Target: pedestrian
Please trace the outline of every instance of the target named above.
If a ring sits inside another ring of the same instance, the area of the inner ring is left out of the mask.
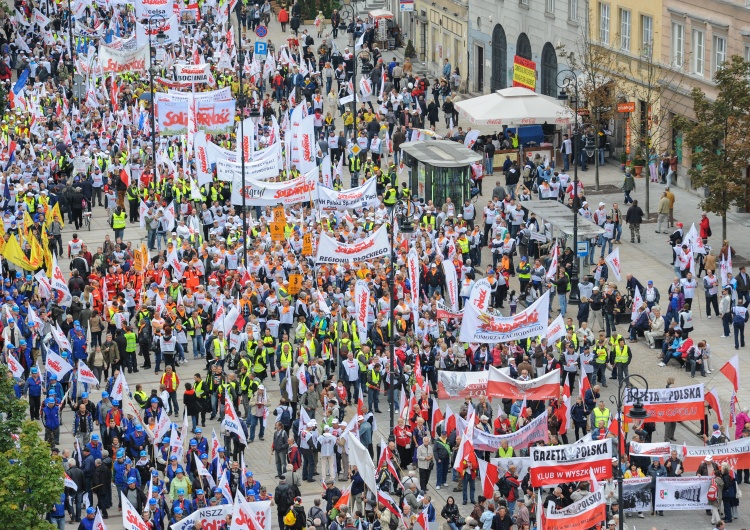
[[[629,167],[625,169],[624,181],[623,179],[622,189],[624,193],[624,204],[633,203],[633,199],[631,198],[630,194],[636,190],[636,185],[635,180],[631,172],[631,168]]]
[[[638,200],[634,200],[626,212],[625,221],[628,225],[630,230],[631,243],[641,243],[640,230],[640,226],[643,222],[644,217],[644,213],[638,204]]]

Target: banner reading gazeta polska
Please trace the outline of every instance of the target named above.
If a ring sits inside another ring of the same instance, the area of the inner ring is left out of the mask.
[[[665,389],[650,389],[644,396],[644,390],[634,387],[625,388],[624,407],[625,421],[629,421],[627,415],[636,399],[640,398],[648,414],[649,420],[655,422],[673,422],[691,420],[703,420],[704,414],[704,386],[702,383],[685,387],[677,387]]]
[[[612,450],[611,439],[605,439],[582,443],[547,447],[539,446],[530,448],[529,452],[532,462],[530,475],[533,487],[556,486],[561,483],[589,480],[592,471],[597,480],[605,480],[612,477]]]

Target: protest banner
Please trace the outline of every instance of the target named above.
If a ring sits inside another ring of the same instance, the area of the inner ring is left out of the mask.
[[[649,477],[643,477],[639,478],[623,479],[623,503],[625,512],[647,512],[651,510],[651,502],[652,498],[651,485],[652,479]]]
[[[486,432],[480,429],[474,429],[472,442],[473,441],[475,450],[489,451],[496,454],[503,441],[507,441],[508,445],[518,450],[527,448],[533,444],[540,442],[548,442],[549,438],[549,433],[547,425],[547,411],[545,411],[526,425],[522,427],[515,432],[504,435],[494,435]]]
[[[612,448],[611,439],[604,439],[578,444],[544,447],[530,447],[529,454],[532,460],[532,464],[530,473],[532,485],[536,487],[549,486],[556,486],[561,483],[588,480],[592,470],[597,480],[606,480],[612,476]]]
[[[707,495],[712,479],[711,477],[697,476],[681,477],[657,477],[655,495],[655,510],[659,511],[666,510],[705,510],[710,509]]]
[[[337,191],[323,186],[318,186],[318,192],[315,201],[317,207],[322,211],[343,211],[369,207],[379,205],[380,201],[378,198],[376,188],[376,179],[370,179],[361,186],[344,190]]]
[[[371,260],[385,256],[390,253],[391,249],[385,224],[375,232],[370,236],[354,244],[347,244],[341,243],[330,237],[326,233],[321,233],[316,256],[315,263],[333,263],[337,264],[361,262]]]
[[[554,504],[550,504],[550,510],[545,513],[540,513],[543,522],[541,526],[544,530],[587,530],[591,528],[596,527],[606,519],[606,506],[604,496],[601,488],[586,497],[566,507],[559,510],[554,510]],[[539,512],[545,512],[542,508]]]
[[[477,397],[486,395],[489,371],[485,370],[472,372],[454,371],[440,370],[437,372],[438,380],[438,398],[442,400],[447,399],[463,399],[467,397]]]
[[[479,343],[490,343],[507,342],[528,337],[535,337],[546,333],[549,309],[549,291],[546,291],[537,301],[521,312],[509,317],[500,317],[477,309],[470,302],[465,308],[459,338],[460,342]]]
[[[489,369],[489,375],[487,389],[487,397],[496,397],[507,398],[518,400],[526,398],[528,400],[539,400],[556,399],[560,397],[560,380],[559,369],[556,369],[537,378],[526,381],[522,381],[514,379],[507,373],[492,366]]]
[[[750,468],[750,438],[740,438],[740,439],[723,444],[712,445],[708,446],[673,446],[681,455],[686,448],[687,454],[682,456],[684,471],[691,472],[695,472],[706,457],[710,456],[716,464],[720,466],[724,462],[728,462],[731,469],[746,469]]]
[[[636,400],[640,399],[648,414],[648,420],[654,422],[673,422],[693,420],[700,421],[704,418],[704,387],[702,383],[685,387],[677,387],[665,389],[649,389],[647,393],[642,389],[634,387],[626,387],[623,402],[625,418],[626,423],[631,421],[627,415]]]

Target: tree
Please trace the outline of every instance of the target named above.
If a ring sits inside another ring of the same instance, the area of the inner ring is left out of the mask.
[[[587,109],[590,122],[588,125],[595,128],[594,132],[595,136],[602,123],[610,120],[616,107],[616,97],[617,89],[615,79],[609,75],[616,67],[615,53],[609,45],[595,41],[588,36],[588,24],[583,23],[581,27],[581,32],[575,44],[575,50],[568,51],[564,46],[557,47],[559,54],[577,75],[576,82],[579,99],[578,103],[579,109]],[[599,176],[599,157],[597,152],[595,156],[595,188],[598,192],[600,187]],[[576,157],[580,156],[576,148]],[[584,117],[584,128],[586,126]]]
[[[9,376],[7,369],[4,365],[0,367],[0,413],[6,421],[0,421],[0,450],[2,454],[0,461],[0,518],[4,530],[52,530],[57,527],[43,520],[54,504],[59,501],[64,488],[62,463],[60,457],[50,457],[50,446],[40,438],[40,427],[37,423],[25,420],[25,406],[23,401],[15,398],[12,380]]]
[[[669,69],[655,63],[651,49],[642,50],[638,60],[629,62],[629,68],[618,73],[638,81],[630,83],[621,83],[620,87],[624,90],[630,102],[642,101],[645,105],[645,113],[641,113],[639,108],[637,119],[630,122],[631,143],[635,150],[635,160],[644,160],[647,167],[651,157],[658,157],[659,149],[664,149],[671,139],[670,114],[683,97],[673,87],[681,85],[684,76],[681,69]],[[650,213],[650,178],[647,173],[644,177],[645,187],[645,209],[647,218]]]
[[[747,182],[745,173],[750,157],[750,140],[747,133],[750,128],[750,118],[747,113],[750,103],[750,63],[739,56],[734,56],[718,70],[714,77],[718,95],[715,101],[710,101],[700,88],[694,88],[692,93],[695,122],[679,116],[676,120],[676,125],[683,130],[685,143],[692,151],[692,167],[687,171],[695,188],[702,187],[706,190],[705,198],[701,201],[701,207],[722,217],[722,239],[727,239],[726,212],[734,205],[744,205]]]

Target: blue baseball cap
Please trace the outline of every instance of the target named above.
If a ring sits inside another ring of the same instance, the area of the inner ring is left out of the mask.
[[[202,434],[202,429],[199,427],[197,427],[194,432],[196,434]]]
[[[184,469],[180,466],[178,466],[176,470],[176,473],[184,473]]]
[[[177,494],[180,495],[185,495],[185,490],[183,489],[178,489]]]
[[[19,344],[21,346],[27,345],[27,343],[25,339],[20,339]]]
[[[86,399],[84,398],[88,398],[89,395],[88,392],[84,392],[81,394],[81,398]]]
[[[124,458],[125,456],[125,450],[123,449],[119,449],[116,454],[116,458]]]
[[[49,392],[49,396],[56,396],[57,394],[55,390],[50,390]]]
[[[125,464],[132,464],[132,460],[128,457],[126,457],[125,460]]]
[[[31,369],[31,373],[34,374],[38,373],[38,368],[36,367],[32,367]]]
[[[120,403],[119,400],[112,400],[112,405],[115,406],[119,406]]]
[[[190,444],[190,446],[197,446],[198,443],[197,440],[193,439],[191,439]]]
[[[57,376],[54,374],[50,374],[50,380],[52,381],[57,380]]]
[[[162,441],[163,444],[169,444],[170,442],[170,438],[168,437],[164,437]]]
[[[158,403],[159,401],[159,399],[155,397],[151,398],[150,402],[153,403]]]
[[[153,506],[155,506],[157,504],[157,500],[155,498],[151,498],[149,501],[149,504]]]
[[[141,424],[137,424],[135,428],[135,430],[141,432],[139,431],[143,431],[143,426]]]
[[[91,440],[98,441],[100,440],[100,435],[95,433],[91,435]]]
[[[246,477],[249,477],[247,478],[253,477],[253,472],[251,471],[247,471],[246,473]]]
[[[90,506],[86,509],[86,513],[89,514],[94,514],[96,513],[96,509],[94,507]]]
[[[175,515],[181,515],[183,512],[182,508],[181,508],[178,506],[173,509]],[[177,493],[180,494],[184,494],[184,492],[185,491],[181,490]]]
[[[200,455],[200,459],[202,460],[203,459],[208,459],[208,454],[204,453]]]
[[[127,479],[127,484],[135,484],[136,482],[136,481],[135,477],[131,477]]]
[[[109,393],[107,391],[103,391],[101,397],[103,398],[107,398],[109,397]]]
[[[52,397],[46,399],[46,404],[49,405],[54,405],[55,403],[55,402],[54,398],[50,398]]]
[[[225,452],[225,449],[223,447],[219,447],[221,448],[218,448],[218,452],[223,453]]]
[[[140,451],[139,456],[142,457],[147,457],[148,455],[147,451],[143,450],[144,451]]]
[[[154,469],[153,471],[152,469],[151,475],[155,477],[158,476],[158,471]]]
[[[205,494],[203,490],[201,489],[199,489],[195,491],[196,495],[203,495]]]

